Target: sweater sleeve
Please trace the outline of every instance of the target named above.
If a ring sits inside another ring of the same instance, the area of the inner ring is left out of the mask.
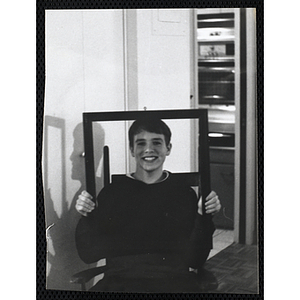
[[[86,263],[91,263],[96,262],[104,257],[103,253],[101,253],[102,246],[103,240],[99,240],[95,228],[95,223],[93,219],[89,216],[87,217],[83,217],[80,219],[76,229],[75,238],[76,242],[76,246],[78,254],[82,261]]]
[[[75,237],[77,250],[80,258],[86,263],[92,263],[97,261],[103,258],[107,257],[107,254],[112,247],[113,242],[112,239],[114,238],[109,236],[109,230],[112,217],[113,205],[114,205],[112,196],[109,189],[106,188],[102,189],[97,198],[98,203],[98,207],[86,217],[83,216],[79,221],[76,230]]]

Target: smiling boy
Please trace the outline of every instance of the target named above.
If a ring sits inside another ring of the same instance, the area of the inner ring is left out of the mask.
[[[136,170],[134,174],[135,178],[149,184],[157,182],[164,175],[163,170],[163,165],[166,158],[170,153],[172,146],[170,142],[171,132],[164,122],[160,120],[154,121],[154,122],[150,120],[148,125],[145,121],[136,121],[131,127],[129,131],[129,138],[131,154],[135,158],[136,164]]]
[[[76,240],[78,252],[81,259],[87,263],[95,262],[103,258],[107,259],[108,270],[103,278],[91,290],[130,292],[198,292],[202,290],[201,281],[195,272],[190,272],[191,268],[200,270],[205,262],[212,246],[207,243],[207,235],[212,236],[214,229],[212,221],[203,221],[201,198],[199,202],[193,189],[177,179],[169,172],[163,170],[163,165],[166,158],[171,152],[171,132],[168,126],[161,120],[136,120],[129,129],[129,142],[131,154],[136,160],[136,169],[134,173],[127,176],[121,182],[113,183],[102,189],[96,200],[96,204],[92,201],[91,197],[85,190],[79,197],[76,204],[77,211],[84,216],[77,225]],[[211,192],[206,199],[206,213],[211,214],[217,213],[221,207],[219,199],[215,192]]]

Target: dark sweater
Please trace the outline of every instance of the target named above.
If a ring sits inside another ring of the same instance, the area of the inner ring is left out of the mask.
[[[212,221],[198,214],[197,199],[194,190],[175,179],[170,172],[166,180],[153,184],[147,184],[129,177],[124,178],[121,182],[111,184],[101,190],[97,198],[98,206],[88,217],[82,217],[78,224],[76,232],[76,242],[79,255],[84,262],[89,263],[95,262],[103,258],[111,259],[118,257],[139,257],[139,260],[145,256],[160,254],[164,257],[175,257],[174,266],[178,267],[178,260],[181,266],[197,268],[201,267],[205,261],[212,246],[210,242],[214,229]]]

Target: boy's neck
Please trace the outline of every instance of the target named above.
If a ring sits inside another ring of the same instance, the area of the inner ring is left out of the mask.
[[[151,184],[161,180],[161,179],[163,176],[163,170],[156,170],[153,172],[148,172],[139,170],[135,170],[137,171],[133,174],[136,179],[141,181],[147,184]]]

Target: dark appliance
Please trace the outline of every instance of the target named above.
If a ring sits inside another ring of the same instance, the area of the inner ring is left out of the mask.
[[[198,63],[198,80],[199,104],[226,104],[224,105],[234,104],[235,79],[234,42],[234,12],[229,12],[227,13],[219,13],[197,14],[197,21]]]

